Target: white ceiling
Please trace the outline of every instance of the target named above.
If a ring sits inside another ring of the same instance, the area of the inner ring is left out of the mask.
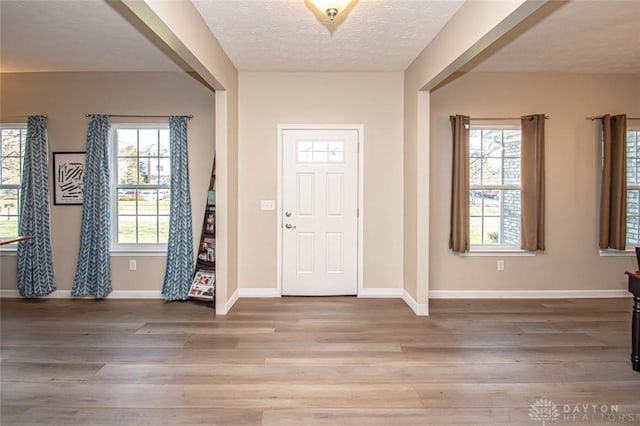
[[[240,71],[404,71],[415,58],[442,28],[464,2],[460,0],[359,0],[348,12],[343,21],[332,33],[320,22],[309,3],[301,0],[192,0],[212,32],[224,48],[231,60]]]
[[[105,1],[101,0],[0,0],[0,71],[6,72],[115,71],[181,71],[180,67],[173,62],[165,53],[146,38]]]
[[[640,74],[640,0],[613,1],[609,0],[576,0],[565,4],[489,57],[472,70],[486,72],[496,71],[507,72],[558,72],[581,73],[625,73]]]
[[[359,0],[338,27],[331,32],[322,24],[304,0],[192,0],[239,71],[358,71],[404,70],[462,4],[462,0]],[[178,71],[183,70],[154,38],[143,35],[137,28],[139,24],[120,8],[117,1],[93,0],[0,0],[0,72],[64,71]],[[472,71],[640,73],[640,0],[575,0],[565,4],[475,66]]]

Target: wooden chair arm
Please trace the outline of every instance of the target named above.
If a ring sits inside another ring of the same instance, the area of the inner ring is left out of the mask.
[[[640,281],[640,271],[631,272],[629,271],[625,271],[625,274],[636,279],[639,279]]]

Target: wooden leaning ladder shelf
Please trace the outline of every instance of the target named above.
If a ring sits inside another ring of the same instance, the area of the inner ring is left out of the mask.
[[[204,214],[201,234],[193,280],[189,292],[189,297],[194,299],[215,302],[215,269],[216,207],[215,178],[215,158],[214,158],[207,196],[207,200]]]

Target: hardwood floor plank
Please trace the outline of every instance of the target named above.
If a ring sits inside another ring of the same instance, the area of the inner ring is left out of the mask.
[[[202,323],[193,324],[189,323],[170,324],[164,323],[148,323],[134,332],[139,335],[152,335],[156,334],[167,335],[182,335],[186,334],[197,335],[234,335],[239,334],[243,335],[260,334],[270,334],[275,332],[275,328],[271,327],[257,326],[249,327],[242,324],[226,323],[222,324]]]
[[[14,416],[14,421],[24,426],[61,425],[94,426],[125,426],[132,425],[165,426],[193,426],[197,425],[226,426],[244,426],[261,424],[263,414],[262,410],[240,409],[183,409],[165,408],[143,409],[108,408],[88,408],[81,410],[74,408],[55,408],[35,407],[25,411],[19,416]]]
[[[601,321],[596,323],[592,322],[572,321],[558,321],[542,323],[520,323],[519,326],[523,332],[532,334],[539,333],[563,333],[567,332],[580,333],[589,333],[600,330],[606,331],[615,330],[619,330],[623,332],[628,332],[627,337],[630,336],[631,326],[631,322],[627,319],[623,321]]]
[[[564,333],[560,334],[556,333],[544,334],[510,334],[506,333],[502,334],[493,332],[479,332],[472,335],[457,334],[455,335],[439,335],[429,336],[429,339],[419,343],[409,343],[401,345],[404,352],[419,351],[435,347],[448,347],[452,345],[470,348],[482,347],[489,348],[498,348],[549,347],[563,347],[580,346],[584,347],[597,346],[605,346],[602,342],[586,333]]]
[[[34,346],[61,347],[98,347],[110,348],[114,347],[129,348],[158,348],[183,347],[189,339],[189,336],[183,335],[137,335],[133,333],[91,334],[84,333],[53,335],[40,331],[41,332],[23,333],[18,333],[14,335],[3,335],[2,342],[2,347],[21,346],[19,347]]]
[[[81,383],[67,383],[64,387],[50,383],[27,383],[3,382],[3,402],[12,406],[32,406],[90,408],[126,408],[131,409],[160,407],[181,409],[188,408],[206,409],[211,408],[221,409],[236,408],[261,409],[268,408],[328,408],[332,407],[381,408],[418,408],[422,407],[418,394],[411,385],[403,385],[351,384],[347,385],[323,384],[216,384],[163,384]]]
[[[43,363],[21,362],[4,362],[0,363],[1,379],[3,381],[37,382],[66,381],[86,381],[90,379],[100,370],[104,367],[104,364],[89,364],[85,363],[81,364],[71,363]]]
[[[77,334],[86,332],[86,324],[78,323],[67,320],[47,321],[39,320],[29,321],[26,325],[24,320],[12,320],[3,322],[2,327],[3,333],[30,333],[36,330],[47,329],[47,335],[55,336],[61,334]],[[135,332],[146,324],[142,322],[111,322],[107,323],[98,323],[92,325],[91,332],[97,334],[107,334],[128,333]]]
[[[21,419],[24,414],[28,411],[29,407],[19,406],[14,406],[2,404],[0,407],[0,425],[22,425],[24,424]]]
[[[265,410],[262,424],[273,426],[321,425],[331,426],[335,425],[352,426],[390,426],[458,425],[486,425],[497,426],[504,425],[513,426],[522,425],[531,426],[535,424],[528,415],[528,408],[501,408],[479,408],[467,409],[463,408],[449,409],[428,408],[418,409],[370,409],[366,410],[352,409],[269,410]]]
[[[555,382],[535,383],[465,384],[421,384],[413,385],[425,407],[449,407],[453,408],[490,407],[528,407],[539,399],[548,399],[559,405],[604,404],[619,404],[640,413],[640,401],[637,394],[640,389],[640,382],[635,379],[626,381],[573,382],[569,383]]]
[[[578,346],[572,347],[528,348],[479,348],[457,347],[454,352],[450,347],[426,348],[420,351],[399,354],[387,353],[373,353],[359,354],[339,353],[326,355],[335,355],[321,358],[315,354],[306,354],[302,352],[297,352],[289,357],[266,357],[266,364],[305,365],[311,364],[346,365],[414,365],[412,366],[459,364],[519,363],[596,362],[614,362],[627,359],[630,352],[628,345],[611,347],[586,347]]]

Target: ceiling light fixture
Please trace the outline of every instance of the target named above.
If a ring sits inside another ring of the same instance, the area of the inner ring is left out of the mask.
[[[352,0],[309,0],[320,12],[324,13],[333,21],[335,17],[347,7]]]

